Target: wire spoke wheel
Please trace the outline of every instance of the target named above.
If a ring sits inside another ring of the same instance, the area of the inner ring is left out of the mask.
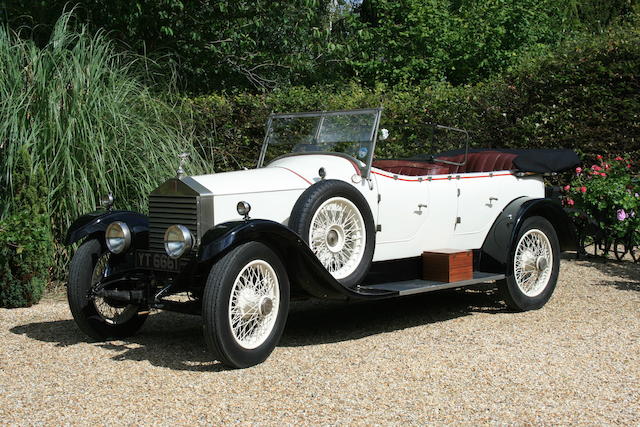
[[[265,342],[273,330],[279,310],[280,296],[278,278],[272,266],[266,261],[259,259],[246,264],[236,278],[231,291],[229,306],[229,321],[234,338],[240,346],[246,349],[255,349]]]
[[[514,260],[514,276],[517,285],[524,294],[529,297],[534,297],[542,293],[548,284],[551,275],[553,262],[553,253],[550,241],[544,232],[538,229],[530,229],[521,237],[517,245]]]
[[[125,323],[137,315],[137,306],[131,304],[121,303],[109,300],[101,296],[93,295],[92,300],[97,313],[104,322],[112,325],[116,325]],[[91,289],[93,290],[100,285],[101,280],[108,276],[110,255],[109,253],[104,253],[98,259],[94,267],[91,279]]]
[[[337,279],[345,278],[354,272],[359,265],[364,254],[366,242],[366,236],[364,220],[359,210],[350,200],[340,197],[335,197],[327,200],[318,208],[311,221],[311,226],[309,230],[309,246],[326,269]]]

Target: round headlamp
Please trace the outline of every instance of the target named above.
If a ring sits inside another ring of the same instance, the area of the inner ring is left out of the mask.
[[[238,214],[246,218],[247,218],[251,210],[251,207],[249,203],[245,201],[239,201],[236,206]]]
[[[172,225],[165,231],[164,238],[164,244],[165,250],[168,256],[175,259],[180,257],[190,250],[193,244],[193,238],[188,228],[182,225]]]
[[[117,221],[109,224],[105,232],[105,240],[107,248],[114,254],[118,254],[122,253],[128,249],[131,243],[131,233],[129,227],[123,222]]]

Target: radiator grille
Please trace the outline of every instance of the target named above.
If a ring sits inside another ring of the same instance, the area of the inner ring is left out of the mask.
[[[191,232],[194,238],[197,238],[197,197],[189,196],[163,196],[151,195],[149,199],[149,250],[164,252],[164,233],[169,226],[176,224],[180,224],[186,226]]]

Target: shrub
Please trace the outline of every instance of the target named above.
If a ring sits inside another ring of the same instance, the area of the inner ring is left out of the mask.
[[[586,215],[596,221],[599,228],[606,231],[609,239],[622,238],[640,227],[640,179],[637,175],[637,166],[627,157],[605,158],[599,155],[597,162],[590,167],[586,166],[577,168],[574,176],[570,183],[563,187],[564,192],[563,205],[573,208],[579,225],[587,219]]]
[[[42,167],[37,167],[35,174],[31,172],[31,160],[27,150],[19,151],[13,176],[14,188],[13,204],[14,211],[0,222],[0,307],[18,307],[29,306],[39,301],[49,277],[49,269],[52,263],[53,243],[50,223],[45,200],[46,189],[44,171]]]

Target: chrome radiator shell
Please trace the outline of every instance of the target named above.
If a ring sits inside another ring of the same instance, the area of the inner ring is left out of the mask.
[[[213,193],[190,177],[174,178],[168,180],[152,191],[149,197],[149,251],[164,252],[164,234],[167,228],[174,224],[180,224],[186,226],[192,233],[194,240],[194,250],[198,247],[204,233],[214,226],[213,203]]]

